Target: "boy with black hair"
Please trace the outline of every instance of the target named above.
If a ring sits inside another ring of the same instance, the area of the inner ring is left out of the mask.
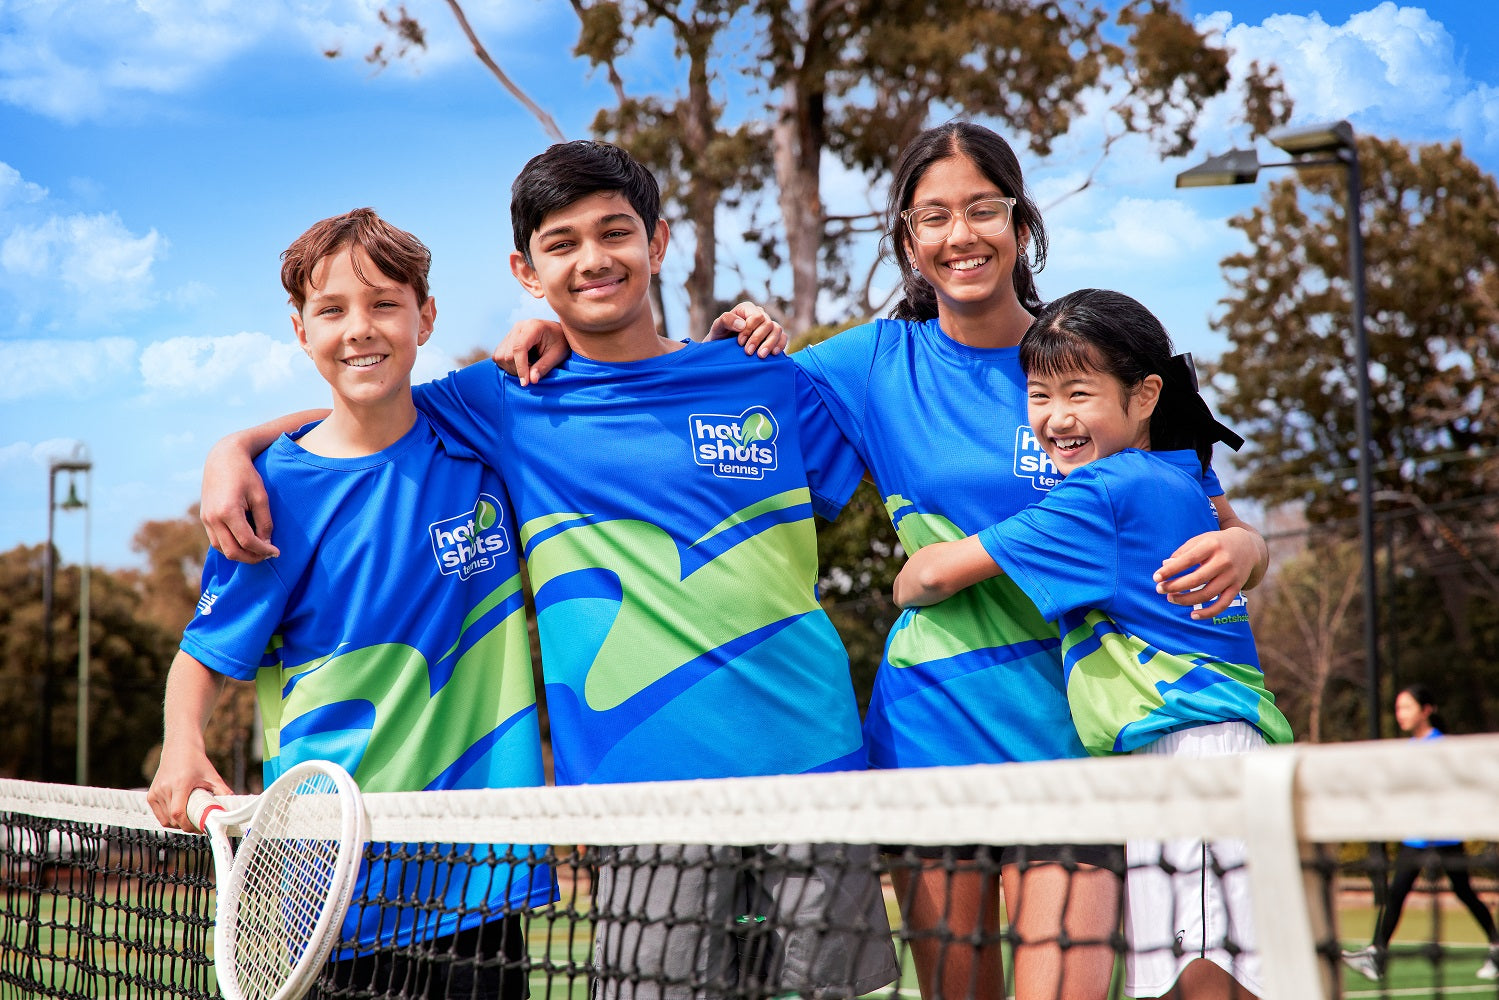
[[[492,365],[477,365],[416,389],[416,404],[440,428],[487,456],[503,456],[537,608],[557,779],[562,784],[804,773],[865,768],[866,756],[846,652],[816,597],[817,561],[813,515],[836,516],[864,471],[810,383],[788,359],[752,363],[736,344],[685,344],[657,336],[647,292],[669,243],[654,177],[622,150],[602,142],[580,141],[554,145],[528,163],[512,186],[513,274],[557,313],[574,354],[551,378],[527,389]],[[765,860],[724,868],[743,848],[640,847],[611,856],[596,887],[598,984],[605,997],[679,998],[728,994],[755,983],[769,994],[792,991],[818,997],[853,997],[892,982],[897,973],[874,862],[857,848],[772,846],[750,851]],[[204,508],[226,533],[255,487],[244,475],[244,449],[264,439],[249,431],[212,472],[220,481]],[[762,917],[749,937],[734,934],[735,916]],[[631,864],[642,857],[665,864],[632,880]]]
[[[282,281],[296,310],[291,318],[298,341],[333,390],[333,410],[323,419],[276,438],[255,462],[280,527],[278,557],[253,565],[237,564],[210,550],[199,607],[168,675],[162,756],[148,799],[162,824],[191,830],[186,803],[194,788],[231,792],[204,752],[203,732],[226,676],[255,682],[264,726],[266,784],[299,760],[329,759],[345,767],[366,792],[540,785],[543,781],[540,739],[513,524],[499,477],[477,455],[436,431],[412,404],[410,371],[435,322],[436,305],[428,290],[429,251],[420,241],[364,208],[318,222],[283,253]],[[527,994],[521,911],[554,898],[546,867],[506,862],[444,877],[433,864],[405,864],[400,844],[361,869],[336,961],[322,983],[369,989],[405,985],[405,997],[458,996],[518,1000]],[[362,906],[360,900],[406,899],[437,877],[443,910]]]

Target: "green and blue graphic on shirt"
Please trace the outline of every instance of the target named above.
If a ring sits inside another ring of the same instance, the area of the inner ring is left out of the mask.
[[[279,556],[257,565],[236,564],[210,551],[197,613],[185,632],[181,648],[212,669],[255,684],[264,730],[266,784],[299,760],[326,759],[342,765],[366,792],[541,785],[543,774],[537,713],[518,564],[516,532],[500,478],[466,450],[441,441],[421,417],[409,433],[380,454],[342,460],[312,455],[284,435],[256,460],[268,490]],[[368,944],[435,937],[475,926],[504,908],[524,908],[554,897],[548,869],[502,864],[477,870],[483,878],[455,879],[436,894],[447,901],[442,913],[351,907],[344,938]],[[427,897],[438,867],[377,863],[362,869],[355,896]]]
[[[845,433],[860,452],[882,494],[903,548],[910,553],[934,541],[948,541],[971,535],[1045,497],[1063,479],[1030,430],[1024,379],[1016,348],[975,348],[950,339],[935,321],[880,320],[850,329],[793,355],[813,379]],[[996,577],[933,606],[904,612],[891,630],[864,726],[874,766],[896,767],[1039,760],[1085,756],[1067,707],[1058,631],[1011,580]],[[1210,493],[1222,493],[1210,471],[1203,482]],[[1148,581],[1154,566],[1141,570]]]
[[[1291,741],[1291,729],[1264,683],[1243,594],[1212,619],[1193,619],[1192,607],[1170,603],[1137,568],[1158,565],[1190,537],[1218,528],[1217,516],[1200,483],[1200,462],[1191,451],[1152,452],[1127,449],[1074,470],[1039,503],[978,534],[987,552],[1031,598],[1044,616],[1059,621],[1071,713],[1086,749],[1093,754],[1127,753],[1179,729],[1227,721],[1244,721],[1258,728],[1270,744]]]
[[[490,364],[477,365],[416,389],[417,403],[443,431],[483,454],[504,461],[537,610],[557,781],[564,784],[777,774],[863,768],[867,764],[846,652],[816,596],[817,562],[813,515],[836,516],[862,476],[862,466],[805,377],[789,361],[749,359],[735,343],[687,346],[659,357],[606,365],[576,355],[543,381],[525,388]]]

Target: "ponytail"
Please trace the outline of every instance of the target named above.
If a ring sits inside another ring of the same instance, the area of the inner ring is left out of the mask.
[[[1237,452],[1244,443],[1244,438],[1216,419],[1200,393],[1195,367],[1190,353],[1172,355],[1162,370],[1158,372],[1162,379],[1162,390],[1150,422],[1152,448],[1162,450],[1190,449],[1196,452],[1205,473],[1210,465],[1213,444],[1221,441]]]

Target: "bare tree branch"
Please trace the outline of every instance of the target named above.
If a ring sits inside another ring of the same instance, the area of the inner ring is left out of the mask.
[[[1099,171],[1109,156],[1113,145],[1127,133],[1121,133],[1108,134],[1098,157],[1081,183],[1071,190],[1064,193],[1046,205],[1044,211],[1049,212],[1064,201],[1080,194],[1093,185]]]
[[[553,118],[514,83],[494,60],[473,30],[460,4],[455,0],[447,0],[447,4],[470,42],[476,55],[498,80],[539,122],[548,136],[558,142],[566,141],[566,137]]]
[[[607,70],[607,77],[614,92],[618,102],[622,108],[629,99],[624,87],[622,77],[618,72],[612,55],[603,60]],[[586,24],[586,10],[581,0],[570,0],[573,9],[580,22]]]

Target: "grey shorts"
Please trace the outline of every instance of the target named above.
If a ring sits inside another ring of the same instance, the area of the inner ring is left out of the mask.
[[[873,847],[828,844],[743,847],[660,845],[607,848],[601,856],[594,898],[596,922],[593,1000],[673,1000],[796,993],[822,1000],[857,997],[895,981],[898,969]]]

